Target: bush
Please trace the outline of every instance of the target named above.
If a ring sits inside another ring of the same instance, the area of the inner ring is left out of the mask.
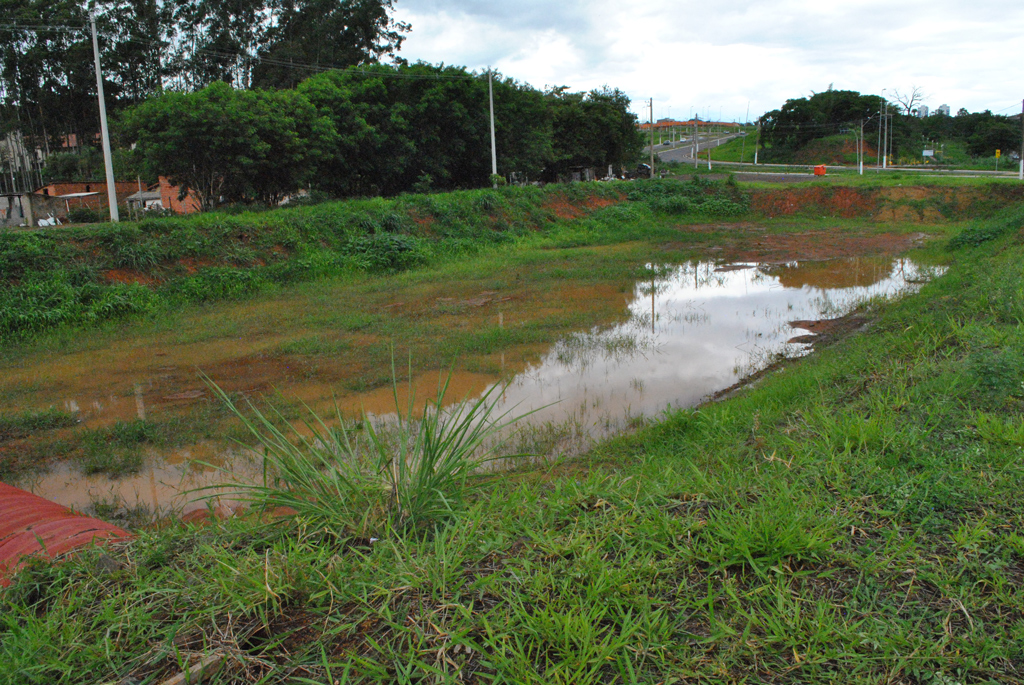
[[[342,249],[342,253],[356,258],[357,262],[362,269],[374,272],[399,271],[413,266],[423,261],[425,256],[417,239],[413,236],[398,234],[379,233],[371,235],[354,238]]]
[[[76,224],[83,223],[96,223],[101,222],[106,218],[100,212],[89,208],[73,208],[67,213],[67,222]]]

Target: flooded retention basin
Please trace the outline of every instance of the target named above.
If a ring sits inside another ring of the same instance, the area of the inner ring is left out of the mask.
[[[574,440],[577,449],[625,428],[641,416],[651,417],[669,408],[693,406],[780,358],[805,355],[829,319],[841,317],[866,300],[910,293],[942,270],[902,258],[886,256],[769,263],[696,261],[678,264],[647,264],[630,291],[621,294],[624,314],[617,323],[571,333],[535,355],[536,361],[523,368],[504,368],[505,353],[498,354],[500,374],[454,371],[448,398],[453,401],[481,394],[505,377],[507,384],[499,399],[499,411],[530,412],[525,429],[562,437],[552,443],[558,450]],[[205,465],[220,464],[242,479],[255,478],[260,470],[237,446],[208,441],[167,450],[148,449],[140,472],[114,480],[102,475],[84,476],[73,463],[64,463],[19,484],[58,503],[86,510],[97,501],[161,511],[187,508],[186,490],[223,481],[224,474]],[[168,395],[157,379],[141,380],[115,394],[66,397],[61,402],[66,409],[79,412],[85,422],[97,421],[110,411],[119,418],[143,417],[154,407],[176,409],[210,399],[200,385]],[[390,386],[361,393],[339,391],[336,386],[315,378],[297,378],[281,373],[278,364],[268,363],[261,368],[260,386],[276,389],[283,397],[298,397],[318,411],[332,412],[334,397],[346,412],[384,415],[394,405]],[[419,399],[435,394],[440,371],[417,374],[412,384]]]

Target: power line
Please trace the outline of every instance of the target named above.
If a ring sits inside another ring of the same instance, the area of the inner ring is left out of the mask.
[[[63,32],[86,31],[86,26],[50,25],[44,25],[40,26],[36,25],[0,24],[0,30],[17,31],[26,31],[43,32],[47,31],[54,32]]]

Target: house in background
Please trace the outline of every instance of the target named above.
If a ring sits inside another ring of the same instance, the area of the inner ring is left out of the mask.
[[[107,186],[106,181],[89,181],[87,182],[56,182],[45,185],[35,190],[33,194],[63,200],[68,211],[79,208],[86,208],[98,211],[107,208]],[[138,181],[115,181],[115,191],[118,204],[121,205],[125,203],[129,195],[138,190]]]
[[[161,194],[158,184],[154,184],[129,196],[126,200],[130,214],[137,215],[143,212],[151,210],[163,210],[163,205],[161,199]]]
[[[195,194],[191,191],[183,196],[182,195],[180,186],[172,185],[167,177],[160,176],[158,186],[162,208],[174,211],[175,213],[184,214],[200,212],[202,208],[199,200]]]

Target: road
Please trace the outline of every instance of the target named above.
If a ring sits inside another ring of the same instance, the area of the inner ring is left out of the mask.
[[[675,143],[670,146],[656,145],[655,151],[660,161],[672,162],[693,163],[692,150],[692,137]],[[733,133],[729,134],[699,135],[697,140],[698,154],[703,151],[720,146],[735,138],[740,137],[741,133]],[[646,146],[645,151],[649,156],[650,146]]]

